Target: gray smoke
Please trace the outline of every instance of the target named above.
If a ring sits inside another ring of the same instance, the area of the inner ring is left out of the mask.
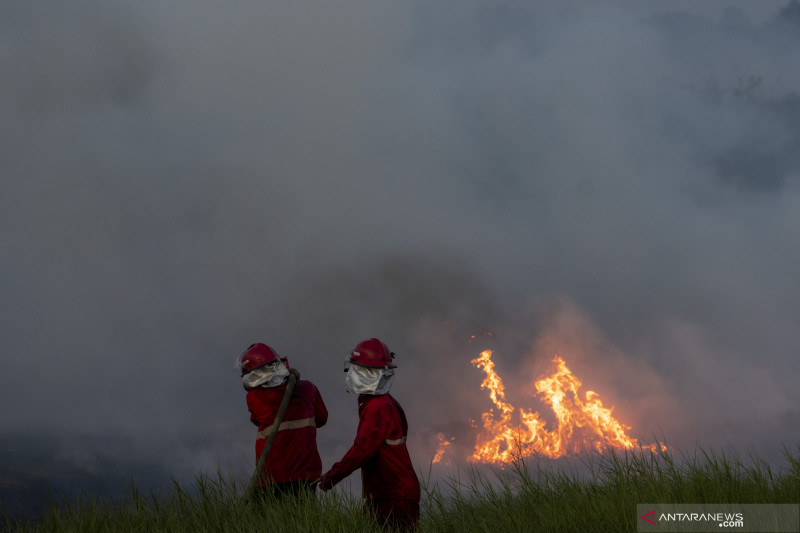
[[[587,7],[581,3],[452,2],[394,5],[348,0],[334,3],[196,2],[178,7],[155,2],[5,3],[0,8],[0,325],[0,420],[4,432],[114,436],[178,473],[251,468],[254,436],[232,361],[251,342],[268,342],[320,388],[332,414],[319,439],[326,468],[348,448],[356,429],[355,398],[344,393],[341,361],[358,340],[378,335],[399,355],[394,391],[410,417],[412,454],[421,469],[428,466],[441,430],[469,440],[471,422],[491,405],[470,360],[490,346],[511,397],[519,406],[544,410],[530,390],[556,352],[647,443],[656,434],[675,446],[749,446],[764,452],[797,442],[800,296],[795,287],[800,258],[796,229],[800,224],[800,5],[797,1],[720,4],[608,2]]]

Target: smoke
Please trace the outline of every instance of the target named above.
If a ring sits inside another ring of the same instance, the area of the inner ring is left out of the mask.
[[[186,6],[89,1],[78,4],[7,2],[0,9],[0,334],[0,421],[5,431],[125,436],[130,447],[179,472],[251,468],[253,434],[232,359],[253,341],[268,342],[320,388],[332,415],[318,438],[326,467],[341,456],[356,432],[355,398],[345,395],[340,367],[346,352],[362,339],[378,335],[399,357],[393,392],[409,414],[412,454],[421,466],[430,461],[439,431],[469,435],[471,420],[488,407],[479,372],[469,364],[483,345],[495,349],[498,370],[513,391],[525,391],[556,352],[644,442],[654,433],[676,444],[770,447],[797,441],[798,318],[800,299],[793,289],[800,256],[795,236],[800,210],[800,115],[797,1],[714,5],[608,2],[590,7],[561,2],[533,6],[482,2],[392,5],[350,0],[333,4],[195,2]]]

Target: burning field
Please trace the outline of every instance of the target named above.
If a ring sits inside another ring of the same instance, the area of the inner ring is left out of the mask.
[[[451,449],[455,437],[437,433],[438,446],[432,462],[449,464],[451,459],[502,466],[517,459],[534,455],[555,459],[571,453],[579,453],[587,451],[601,453],[609,449],[624,450],[667,450],[663,444],[643,444],[628,434],[632,428],[613,417],[613,406],[606,407],[597,392],[591,390],[581,391],[582,383],[572,372],[565,361],[556,354],[552,360],[551,371],[534,382],[531,393],[552,411],[556,423],[549,425],[538,411],[512,405],[506,398],[503,381],[495,370],[492,350],[485,350],[470,362],[486,374],[480,388],[487,390],[493,406],[481,415],[479,423],[473,419],[472,425],[477,431],[474,447],[466,458],[453,458]]]

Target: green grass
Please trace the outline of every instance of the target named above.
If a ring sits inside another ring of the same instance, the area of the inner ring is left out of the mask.
[[[480,474],[476,469],[460,469],[446,481],[424,483],[420,529],[424,532],[632,531],[636,530],[636,504],[641,503],[800,503],[800,447],[796,452],[785,451],[785,463],[777,469],[753,456],[746,463],[736,456],[700,450],[693,455],[643,452],[586,456],[566,469],[535,458],[516,462],[505,471],[492,475]],[[266,500],[245,504],[241,497],[244,488],[220,475],[215,479],[201,475],[190,488],[175,483],[166,497],[144,496],[132,487],[130,501],[123,505],[104,504],[95,499],[51,508],[47,517],[35,524],[5,524],[8,530],[16,533],[39,532],[193,532],[214,531],[237,532],[328,532],[357,533],[381,530],[362,515],[360,498],[333,491],[286,501]]]
[[[800,503],[800,452],[784,454],[787,464],[778,473],[766,462],[750,457],[750,467],[738,458],[700,450],[693,456],[681,456],[679,461],[669,453],[654,454],[645,452],[596,456],[582,462],[584,474],[544,468],[537,460],[515,463],[511,472],[492,483],[484,476],[470,472],[466,482],[452,482],[444,489],[436,487],[429,492],[427,505],[431,511],[426,518],[423,530],[436,532],[483,531],[636,531],[636,505],[640,503]]]

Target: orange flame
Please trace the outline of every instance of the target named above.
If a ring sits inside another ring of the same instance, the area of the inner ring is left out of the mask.
[[[447,447],[452,443],[447,439],[443,433],[439,432],[437,436],[439,446],[437,451],[432,461],[434,463],[438,463],[442,458],[445,452]],[[449,465],[449,462],[445,463]]]
[[[636,439],[629,437],[626,432],[631,428],[618,422],[612,415],[613,408],[604,407],[597,393],[588,390],[582,399],[578,392],[582,384],[572,373],[560,357],[554,356],[555,370],[550,376],[540,378],[534,384],[536,391],[552,409],[555,415],[557,427],[551,430],[544,429],[547,423],[541,419],[539,413],[519,408],[518,423],[511,419],[516,408],[506,401],[502,381],[495,371],[491,350],[487,350],[470,362],[486,374],[481,389],[487,389],[495,408],[482,414],[482,429],[477,438],[473,454],[469,457],[469,461],[502,465],[520,457],[538,454],[553,458],[560,457],[570,452],[576,453],[590,447],[600,452],[607,448],[632,449],[640,447],[656,452],[657,445],[641,446]],[[438,449],[433,462],[439,462],[449,443],[440,435]]]

